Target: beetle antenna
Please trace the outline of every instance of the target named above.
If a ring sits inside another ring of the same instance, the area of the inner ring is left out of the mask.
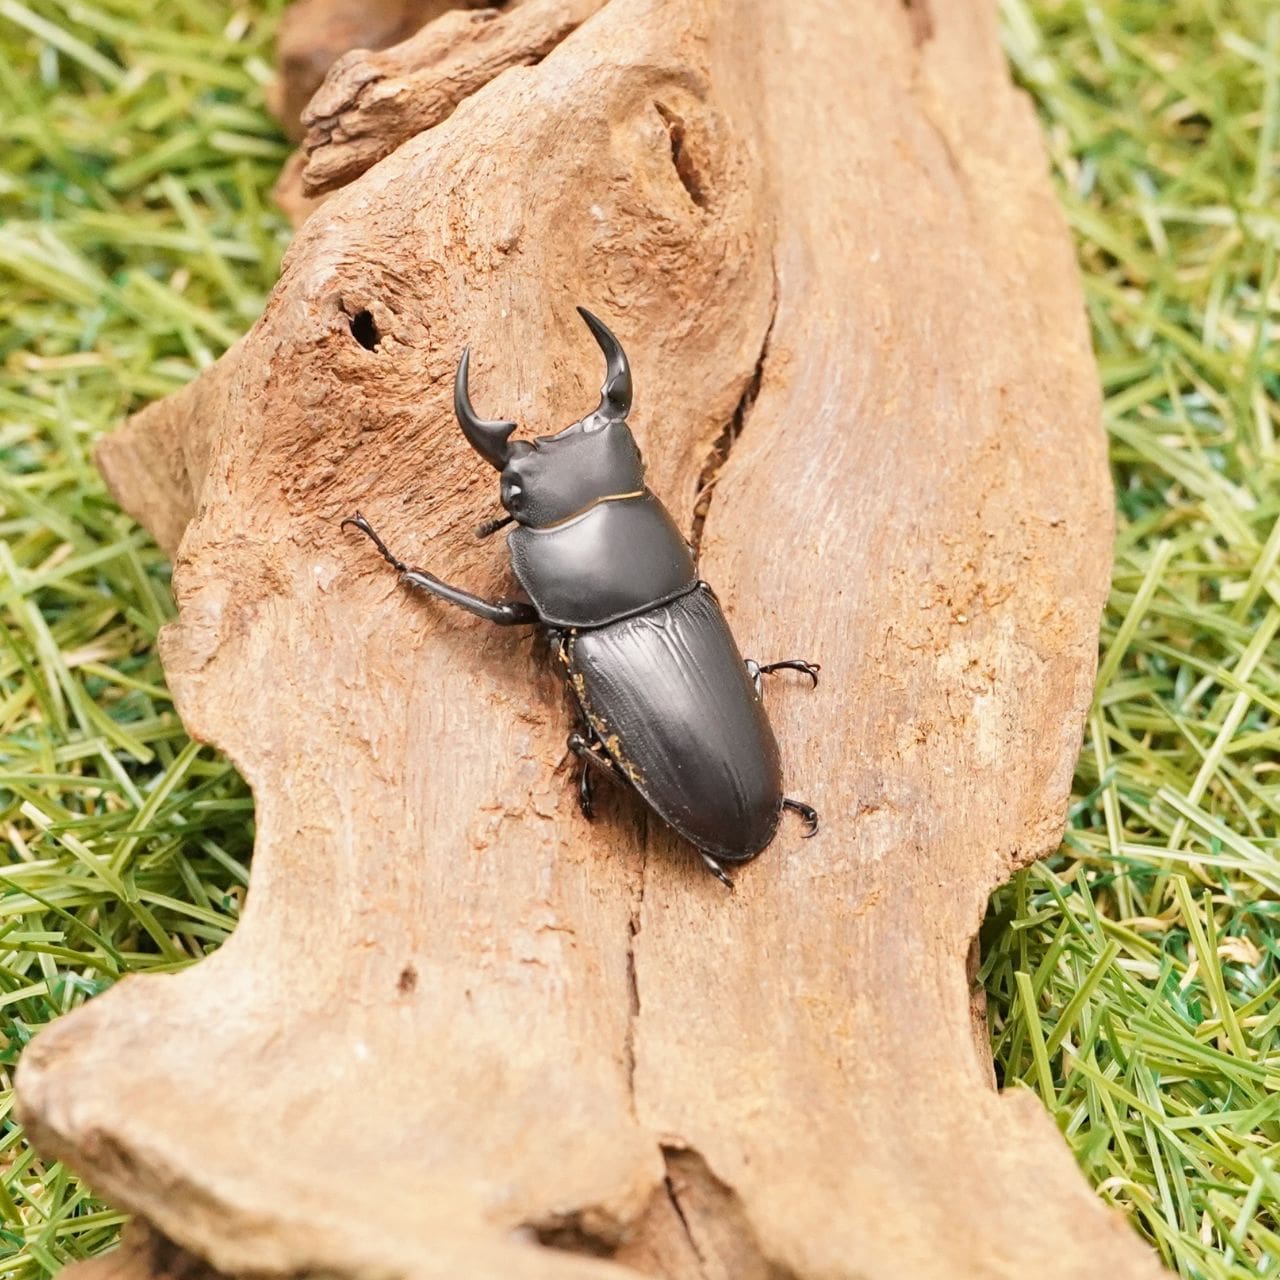
[[[492,519],[477,526],[475,532],[476,539],[485,539],[514,521],[514,516],[509,514],[503,517]]]
[[[597,409],[588,418],[600,418],[606,421],[625,419],[630,409],[632,400],[632,380],[627,357],[616,337],[606,325],[584,307],[577,307],[578,312],[596,339],[606,358],[606,376],[601,392],[601,400]]]

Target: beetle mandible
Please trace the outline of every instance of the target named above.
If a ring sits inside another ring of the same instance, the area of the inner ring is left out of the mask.
[[[508,514],[479,528],[480,537],[515,523],[507,539],[513,570],[528,599],[488,601],[397,559],[359,511],[342,522],[361,529],[408,587],[420,589],[498,625],[534,624],[545,631],[576,706],[580,722],[567,743],[579,762],[579,800],[584,816],[592,817],[591,773],[596,770],[634,789],[655,813],[698,849],[709,870],[732,889],[724,864],[745,864],[772,842],[784,809],[799,812],[813,836],[819,823],[813,807],[783,795],[778,747],[762,704],[762,676],[785,668],[801,671],[817,685],[818,665],[793,658],[764,665],[742,658],[711,587],[698,578],[691,547],[645,481],[642,458],[627,421],[633,387],[627,357],[610,329],[584,308],[577,309],[606,356],[606,375],[598,408],[553,436],[513,441],[514,421],[482,421],[472,409],[468,385],[469,349],[463,351],[455,378],[454,407],[462,431],[473,448],[501,474],[501,503]]]

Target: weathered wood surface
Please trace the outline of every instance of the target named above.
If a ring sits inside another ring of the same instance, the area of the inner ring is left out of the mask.
[[[278,76],[270,87],[270,104],[289,136],[298,141],[304,131],[300,115],[336,60],[351,50],[377,51],[400,42],[426,24],[456,8],[479,7],[485,0],[296,0],[283,16],[277,40]]]
[[[193,387],[137,417],[100,452],[113,491],[175,554],[180,618],[162,637],[166,668],[185,723],[233,757],[253,786],[259,813],[252,890],[241,927],[219,954],[177,977],[130,979],[39,1036],[20,1066],[21,1111],[36,1141],[183,1249],[226,1273],[504,1277],[1155,1277],[1159,1268],[1123,1222],[1094,1199],[1035,1099],[996,1094],[971,975],[976,933],[991,888],[1057,843],[1094,666],[1097,620],[1108,577],[1111,510],[1096,381],[1069,239],[1054,204],[1031,110],[1009,86],[988,4],[857,0],[611,0],[535,66],[509,69],[326,202],[304,225],[261,323]],[[820,807],[824,830],[809,842],[791,824],[727,895],[686,850],[620,795],[588,826],[563,771],[565,706],[535,642],[410,598],[339,518],[360,506],[405,556],[494,595],[510,591],[502,548],[470,532],[497,509],[494,476],[465,446],[450,414],[450,380],[461,345],[471,341],[476,406],[545,434],[595,402],[599,359],[572,310],[595,308],[625,341],[638,385],[634,422],[656,489],[691,528],[699,483],[714,478],[701,556],[749,655],[820,660],[822,687],[768,690],[792,791]],[[370,351],[351,332],[364,311],[380,337]]]
[[[348,183],[405,141],[442,121],[461,102],[510,66],[535,64],[602,6],[605,0],[526,0],[504,9],[455,10],[422,27],[416,35],[381,52],[356,51],[337,61],[303,112],[305,165],[301,175],[303,194],[312,197]]]

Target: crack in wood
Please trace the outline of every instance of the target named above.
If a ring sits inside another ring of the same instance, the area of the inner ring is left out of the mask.
[[[699,1280],[797,1280],[793,1269],[768,1257],[738,1190],[716,1174],[700,1151],[688,1146],[664,1144],[660,1148],[665,1170],[663,1192],[676,1221],[667,1220],[669,1231],[679,1230],[687,1243],[691,1261],[696,1261]],[[682,1269],[681,1277],[692,1273]]]
[[[628,1092],[634,1113],[636,1059],[635,1042],[641,1008],[636,961],[636,940],[641,931],[641,914],[644,900],[645,884],[645,870],[643,864],[640,869],[638,890],[628,922],[628,934],[626,948],[626,976],[629,999],[629,1013],[624,1042],[624,1055]]]
[[[773,266],[773,287],[766,327],[752,374],[731,417],[711,445],[699,475],[689,542],[696,562],[699,558],[705,526],[715,486],[735,444],[745,430],[747,419],[760,392],[778,308],[779,291],[776,262]]]
[[[697,1259],[700,1272],[705,1276],[706,1270],[706,1260],[690,1225],[689,1220],[681,1203],[672,1173],[675,1158],[679,1149],[663,1146],[662,1153],[665,1167],[664,1184],[668,1199],[679,1221],[692,1251]]]

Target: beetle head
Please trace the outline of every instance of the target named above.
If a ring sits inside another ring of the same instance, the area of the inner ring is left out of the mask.
[[[606,356],[606,375],[598,408],[555,435],[528,441],[509,441],[515,422],[480,420],[473,411],[468,394],[469,351],[464,351],[455,379],[455,411],[465,436],[477,452],[501,472],[501,500],[505,509],[521,524],[537,528],[548,527],[580,513],[602,499],[632,495],[644,490],[643,465],[637,445],[625,419],[631,403],[631,378],[626,356],[614,335],[600,320],[582,308],[577,308]]]

